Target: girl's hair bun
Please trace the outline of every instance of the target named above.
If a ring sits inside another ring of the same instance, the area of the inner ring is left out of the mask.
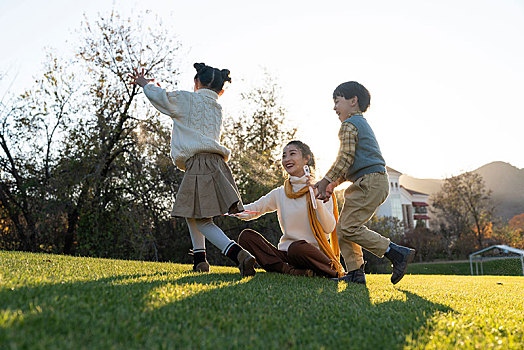
[[[218,93],[222,90],[225,82],[231,82],[231,78],[229,77],[230,71],[226,69],[222,69],[222,70],[209,66],[204,63],[194,63],[194,67],[197,71],[194,80],[198,79],[203,87],[210,89]]]
[[[194,67],[197,71],[198,72],[199,72],[206,67],[205,63],[194,63]]]
[[[224,82],[231,82],[231,79],[229,75],[230,75],[230,71],[227,69],[223,69],[219,72],[221,72]]]

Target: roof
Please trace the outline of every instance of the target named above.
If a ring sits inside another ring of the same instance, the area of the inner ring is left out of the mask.
[[[386,169],[388,173],[399,173],[397,174],[402,175],[402,173],[388,166],[386,166]]]
[[[524,250],[519,249],[515,248],[505,245],[495,245],[491,246],[470,254],[470,258],[476,255],[481,255],[482,253],[495,248],[501,249],[504,253],[513,253],[522,256],[524,256]]]
[[[414,195],[414,194],[417,195],[422,195],[429,196],[429,194],[424,193],[412,190],[409,189],[402,185],[399,187],[403,188],[411,194]]]

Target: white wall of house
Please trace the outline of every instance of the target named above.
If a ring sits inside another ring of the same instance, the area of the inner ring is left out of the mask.
[[[395,217],[402,221],[407,229],[414,228],[417,224],[417,220],[414,219],[415,209],[413,206],[413,202],[417,202],[428,203],[429,195],[412,191],[400,186],[399,179],[402,174],[388,167],[389,185],[390,194],[384,203],[377,209],[376,215],[379,217],[384,217],[388,216]],[[425,219],[424,225],[429,228],[429,222]]]
[[[402,213],[401,198],[401,188],[399,182],[399,180],[401,173],[394,171],[388,171],[389,183],[389,195],[385,202],[377,209],[377,213],[376,215],[380,217],[391,216],[395,217],[402,221],[403,219]]]

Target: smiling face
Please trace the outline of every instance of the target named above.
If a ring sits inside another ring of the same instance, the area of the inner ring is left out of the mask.
[[[358,103],[358,98],[355,96],[351,98],[347,99],[342,96],[337,96],[334,100],[334,108],[333,108],[338,116],[340,121],[343,122],[353,114],[360,111]]]
[[[296,145],[290,144],[285,147],[283,151],[282,158],[282,165],[285,171],[291,176],[301,177],[305,175],[304,166],[308,164],[309,159],[304,157],[300,149]]]

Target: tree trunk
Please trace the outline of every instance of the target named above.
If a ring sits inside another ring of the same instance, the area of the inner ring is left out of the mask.
[[[75,236],[76,231],[76,227],[78,223],[78,210],[76,206],[72,211],[68,213],[68,225],[67,230],[64,237],[64,243],[63,254],[73,254],[73,247]]]

